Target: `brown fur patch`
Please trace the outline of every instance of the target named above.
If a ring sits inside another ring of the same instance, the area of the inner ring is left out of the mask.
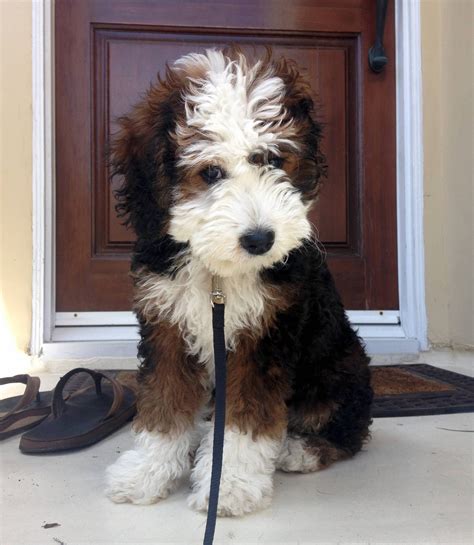
[[[307,406],[298,407],[297,411],[291,408],[289,411],[289,420],[288,429],[291,431],[296,431],[299,433],[316,433],[326,425],[330,421],[333,414],[338,408],[337,404],[332,402],[325,403],[317,403],[315,407]]]
[[[184,344],[178,327],[164,322],[156,325],[152,336],[147,341],[153,345],[153,354],[156,360],[153,370],[145,375],[141,381],[137,401],[137,415],[133,427],[138,430],[159,431],[163,433],[181,433],[188,428],[193,425],[195,418],[206,399],[206,392],[204,386],[206,373],[203,367],[192,357],[186,354]]]
[[[281,366],[274,362],[264,369],[260,368],[258,364],[256,351],[260,338],[271,330],[278,312],[286,310],[291,304],[294,295],[292,287],[283,288],[267,284],[266,288],[268,296],[262,318],[261,327],[255,330],[247,330],[241,333],[235,351],[228,354],[227,366],[228,370],[227,383],[227,406],[226,421],[227,425],[235,425],[242,431],[249,432],[255,437],[262,435],[279,438],[287,427],[288,419],[286,401],[291,394],[291,390],[288,378]]]
[[[143,100],[137,104],[129,114],[118,119],[119,129],[111,144],[111,158],[112,176],[120,175],[124,177],[124,181],[120,189],[115,192],[118,202],[116,208],[119,216],[125,218],[125,223],[133,226],[138,235],[142,232],[147,232],[150,220],[142,213],[151,203],[155,204],[158,210],[167,211],[172,203],[173,184],[169,182],[173,174],[177,155],[176,144],[170,136],[170,131],[174,129],[176,121],[184,117],[184,106],[181,96],[181,91],[185,82],[185,76],[167,67],[165,78],[159,77],[157,83],[151,86]],[[162,234],[167,233],[167,223],[162,221],[159,227]]]
[[[299,70],[297,64],[292,60],[282,57],[273,63],[275,75],[281,78],[285,84],[286,92],[283,102],[286,115],[284,122],[291,118],[294,131],[293,141],[299,144],[299,152],[290,154],[285,161],[287,165],[285,169],[290,177],[292,182],[302,193],[305,200],[310,201],[316,198],[320,189],[322,178],[326,176],[326,160],[320,149],[320,129],[313,119],[314,113],[314,103],[310,86]]]
[[[309,453],[319,458],[318,471],[328,467],[333,463],[339,460],[343,460],[351,457],[350,453],[342,449],[338,448],[330,442],[323,438],[316,436],[312,436],[307,439],[304,449]]]
[[[271,330],[278,312],[286,310],[290,305],[294,294],[291,287],[274,286],[266,284],[267,298],[260,328],[241,332],[235,351],[229,353],[227,361],[227,404],[226,421],[227,425],[235,425],[242,431],[252,433],[253,437],[263,435],[275,438],[280,438],[288,425],[286,401],[291,394],[289,381],[285,371],[277,362],[272,362],[264,369],[259,367],[256,350],[261,337]]]
[[[208,184],[204,181],[198,171],[196,171],[184,177],[180,184],[179,188],[179,192],[178,201],[182,202],[186,201],[195,197],[199,194],[205,191],[209,188]]]
[[[274,364],[264,369],[259,368],[255,356],[256,341],[248,335],[241,335],[236,350],[228,355],[227,402],[226,425],[235,425],[242,431],[252,433],[254,437],[262,435],[278,438],[282,435],[287,425],[287,410],[285,402],[289,395],[289,386],[286,374],[280,366]]]
[[[287,174],[291,178],[298,172],[300,161],[299,157],[293,153],[289,153],[287,154],[282,154],[284,161],[283,165],[283,169]]]

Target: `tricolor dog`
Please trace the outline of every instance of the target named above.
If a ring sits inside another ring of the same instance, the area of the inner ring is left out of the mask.
[[[236,48],[186,55],[174,63],[130,114],[120,119],[120,129],[112,148],[112,163],[116,174],[123,176],[118,207],[137,234],[132,265],[135,293],[134,307],[141,329],[138,410],[133,426],[135,445],[107,470],[107,494],[114,502],[153,503],[169,496],[182,476],[191,471],[190,507],[203,511],[207,509],[212,458],[213,356],[210,293],[212,275],[220,276],[226,297],[227,409],[223,469],[218,511],[220,515],[241,515],[270,505],[275,470],[304,473],[317,471],[357,453],[369,436],[371,393],[368,359],[357,335],[351,328],[323,256],[315,240],[307,214],[317,197],[326,164],[320,148],[321,128],[314,118],[310,90],[293,61],[272,59],[270,52],[254,63]]]

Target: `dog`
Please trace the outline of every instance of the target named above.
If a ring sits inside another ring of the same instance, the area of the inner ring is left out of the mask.
[[[134,308],[140,327],[137,415],[134,421],[134,449],[126,452],[107,470],[106,493],[112,501],[150,504],[169,496],[182,476],[191,471],[189,506],[199,511],[207,511],[212,461],[213,348],[210,294],[212,275],[220,276],[226,297],[227,403],[224,455],[218,510],[220,516],[239,516],[270,505],[275,470],[310,473],[357,454],[369,436],[371,391],[368,359],[361,341],[351,327],[320,248],[314,239],[308,213],[317,196],[326,167],[321,147],[321,126],[315,119],[310,89],[294,61],[273,58],[270,51],[254,60],[235,47],[188,54],[172,64],[131,113],[119,120],[120,128],[112,146],[113,173],[123,176],[117,209],[137,234],[131,271],[134,283]]]

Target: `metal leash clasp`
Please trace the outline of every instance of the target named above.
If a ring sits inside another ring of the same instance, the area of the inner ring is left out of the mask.
[[[225,295],[223,291],[222,284],[222,278],[217,275],[212,275],[212,287],[210,295],[213,304],[225,304]]]

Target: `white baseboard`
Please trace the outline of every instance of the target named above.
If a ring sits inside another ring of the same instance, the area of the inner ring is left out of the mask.
[[[93,341],[87,342],[83,341],[75,342],[68,342],[48,343],[44,345],[41,361],[41,370],[49,372],[66,372],[75,367],[83,366],[96,369],[135,369],[139,363],[136,357],[136,341]],[[419,342],[415,339],[365,338],[367,352],[373,357],[372,363],[381,364],[391,364],[411,362],[417,360],[419,356]]]
[[[130,312],[65,312],[56,314],[56,326],[53,331],[51,342],[43,344],[42,360],[46,362],[90,358],[136,358],[137,343],[139,339],[138,326],[134,315]],[[348,311],[348,316],[354,328],[366,344],[369,354],[418,354],[420,347],[419,340],[408,337],[400,322],[400,313],[396,311]],[[106,366],[112,362],[105,362]]]
[[[371,365],[385,365],[419,363],[428,364],[472,377],[474,373],[474,351],[456,350],[448,348],[415,353],[397,352],[383,353],[371,353]],[[32,374],[62,374],[76,367],[84,367],[101,370],[114,369],[132,370],[137,368],[138,362],[137,357],[124,357],[120,354],[115,357],[73,358],[40,360],[36,357],[20,370]],[[17,367],[14,372],[19,372]],[[382,346],[379,339],[379,347]],[[399,348],[404,346],[398,344]]]
[[[113,359],[111,368],[116,368],[114,360],[136,358],[137,348],[137,339],[120,340],[76,340],[44,343],[41,360],[47,363],[56,360],[95,359]],[[392,336],[362,336],[369,354],[394,355],[400,354],[404,356],[411,355],[417,356],[420,350],[419,340],[408,338],[402,335],[401,331],[397,331],[398,337]],[[381,331],[381,327],[376,328]]]

